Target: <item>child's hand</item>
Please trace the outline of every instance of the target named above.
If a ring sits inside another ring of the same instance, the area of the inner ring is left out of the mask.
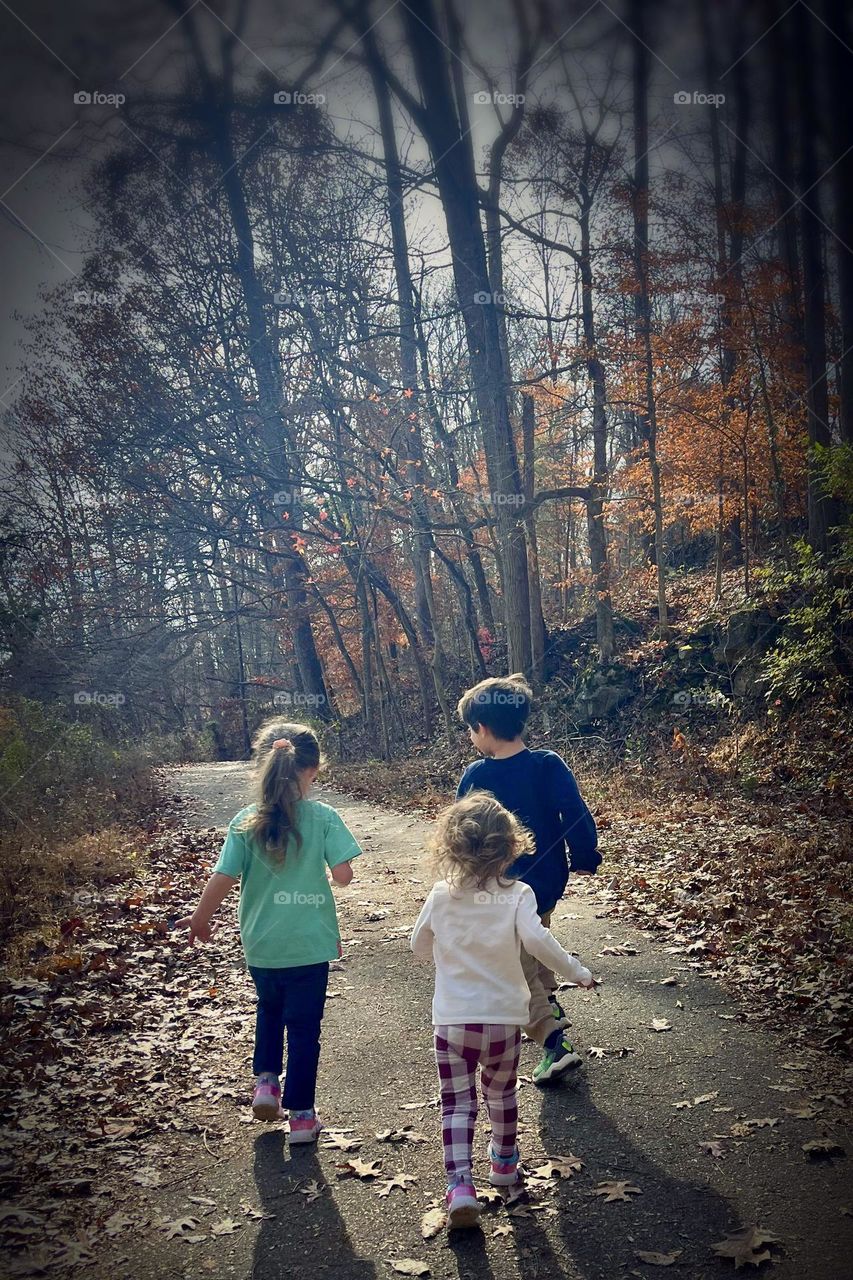
[[[205,943],[209,942],[217,926],[212,926],[208,920],[201,919],[194,916],[189,916],[176,921],[175,928],[188,928],[190,934],[189,938],[190,946],[197,939],[201,942]]]

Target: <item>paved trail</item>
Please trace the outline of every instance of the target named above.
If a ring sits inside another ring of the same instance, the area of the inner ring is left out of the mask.
[[[820,1120],[789,1115],[822,1088],[812,1072],[797,1071],[791,1050],[738,1020],[738,1009],[725,992],[654,941],[606,915],[596,882],[576,880],[555,914],[555,933],[605,978],[602,997],[568,992],[577,1041],[609,1052],[589,1059],[569,1085],[544,1092],[524,1080],[520,1093],[521,1145],[527,1166],[572,1152],[585,1166],[518,1218],[497,1205],[484,1211],[484,1231],[422,1240],[421,1215],[443,1192],[429,1017],[432,972],[412,959],[406,937],[427,889],[421,854],[426,822],[325,791],[367,850],[351,887],[337,895],[346,957],[333,978],[325,1022],[319,1098],[324,1121],[362,1138],[361,1159],[381,1160],[385,1177],[402,1170],[418,1180],[381,1198],[375,1184],[336,1176],[347,1154],[331,1149],[287,1151],[283,1129],[245,1123],[251,1028],[249,1018],[226,1050],[242,1103],[216,1101],[211,1122],[230,1135],[212,1157],[196,1138],[160,1206],[171,1215],[200,1212],[190,1195],[205,1197],[243,1222],[241,1229],[207,1244],[142,1244],[133,1274],[194,1278],[213,1274],[259,1280],[291,1276],[363,1280],[394,1275],[386,1259],[419,1259],[438,1277],[495,1280],[542,1276],[566,1280],[597,1280],[658,1274],[635,1251],[682,1252],[669,1274],[700,1279],[733,1275],[733,1263],[714,1258],[709,1247],[739,1225],[758,1224],[783,1241],[763,1270],[778,1280],[838,1280],[851,1274],[853,1220],[841,1212],[853,1199],[845,1187],[844,1162],[808,1162],[801,1148],[828,1118],[837,1132],[837,1107],[824,1098]],[[245,800],[244,765],[194,765],[171,772],[171,782],[198,826],[223,826]],[[429,1137],[429,1143],[394,1146],[376,1141],[375,1132],[408,1124]],[[622,1180],[641,1189],[629,1202],[607,1203],[592,1193],[605,1180]],[[521,1069],[528,1077],[536,1060],[536,1047],[525,1045]],[[599,956],[605,947],[628,943],[637,955]],[[476,1173],[485,1184],[484,1142],[478,1132]],[[258,1221],[242,1217],[241,1201],[272,1216]],[[702,1141],[719,1141],[720,1158],[702,1150]],[[666,1019],[672,1030],[651,1031],[653,1019]],[[679,985],[660,985],[674,975]]]

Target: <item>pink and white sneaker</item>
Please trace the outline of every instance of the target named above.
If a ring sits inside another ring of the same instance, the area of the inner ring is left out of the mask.
[[[312,1115],[307,1117],[298,1117],[291,1114],[289,1122],[289,1141],[290,1145],[316,1142],[323,1127],[315,1110]]]
[[[446,1204],[448,1213],[447,1224],[448,1230],[460,1228],[469,1228],[477,1226],[480,1220],[481,1210],[474,1186],[470,1184],[460,1183],[448,1190],[446,1194]]]
[[[282,1119],[284,1115],[281,1105],[281,1089],[279,1085],[265,1082],[256,1085],[253,1092],[252,1105],[253,1115],[258,1119],[265,1121],[273,1121]]]
[[[491,1186],[514,1186],[522,1181],[519,1169],[519,1153],[517,1147],[512,1157],[502,1157],[496,1154],[491,1142],[488,1151],[490,1166],[488,1179]]]

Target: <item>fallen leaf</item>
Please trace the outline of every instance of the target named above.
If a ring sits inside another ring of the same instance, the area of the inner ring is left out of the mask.
[[[178,1238],[196,1229],[199,1224],[199,1220],[195,1218],[187,1216],[178,1218],[173,1220],[167,1220],[159,1224],[159,1228],[165,1232],[168,1239]]]
[[[110,1238],[114,1238],[133,1224],[135,1220],[120,1211],[116,1211],[105,1220],[104,1227],[104,1231]]]
[[[442,1231],[447,1221],[447,1213],[442,1209],[437,1207],[429,1210],[424,1215],[421,1221],[421,1234],[424,1239],[429,1239],[434,1237]]]
[[[780,1238],[756,1226],[748,1226],[733,1232],[724,1240],[713,1244],[712,1248],[717,1256],[723,1258],[730,1258],[734,1261],[736,1270],[747,1264],[758,1266],[763,1262],[771,1259],[771,1254],[762,1246],[778,1243]]]
[[[339,1171],[338,1178],[350,1177],[357,1177],[361,1179],[368,1179],[376,1177],[381,1171],[381,1161],[374,1161],[366,1162],[356,1158],[338,1166]]]
[[[532,1170],[532,1176],[547,1179],[555,1177],[564,1178],[571,1178],[575,1172],[579,1172],[583,1167],[583,1162],[570,1153],[569,1156],[557,1157]]]
[[[815,1107],[809,1103],[805,1103],[798,1107],[794,1108],[785,1107],[786,1113],[797,1119],[814,1119],[822,1112],[823,1108]]]
[[[324,1135],[323,1148],[330,1149],[340,1150],[345,1152],[359,1150],[362,1144],[362,1140],[347,1137],[339,1134],[328,1133]]]
[[[845,1154],[844,1148],[835,1140],[825,1137],[810,1140],[802,1145],[803,1150],[808,1158],[815,1159],[828,1159],[833,1156]]]
[[[673,976],[669,976],[659,981],[659,985],[668,986],[674,986],[678,985],[678,981],[677,977]]]
[[[672,1104],[675,1109],[683,1110],[686,1109],[692,1109],[693,1104],[687,1100],[683,1100]]]
[[[416,1182],[417,1178],[412,1175],[401,1172],[378,1184],[375,1188],[378,1195],[383,1198],[389,1195],[393,1189],[401,1189],[404,1191],[408,1190],[408,1185]]]
[[[308,1203],[312,1203],[322,1195],[324,1189],[317,1180],[312,1180],[304,1187],[299,1187],[299,1193],[305,1196]]]
[[[640,1188],[625,1181],[606,1181],[599,1184],[592,1195],[605,1197],[604,1203],[619,1201],[629,1202],[630,1195],[643,1194]]]
[[[403,1275],[419,1277],[430,1275],[430,1269],[426,1264],[414,1259],[386,1259],[393,1271]]]
[[[667,1253],[652,1251],[643,1251],[637,1250],[636,1255],[640,1260],[650,1265],[661,1266],[672,1266],[682,1254],[684,1250],[675,1250]]]
[[[418,1132],[414,1131],[410,1126],[404,1126],[400,1128],[384,1130],[375,1134],[377,1140],[383,1142],[389,1142],[394,1144],[407,1142],[415,1144],[422,1144],[428,1141],[426,1137]]]
[[[600,1047],[590,1046],[587,1051],[590,1057],[601,1059],[605,1056],[606,1050]]]
[[[720,1142],[716,1140],[708,1140],[699,1143],[700,1148],[703,1152],[716,1158],[722,1158],[723,1154],[723,1149]]]
[[[271,1220],[275,1218],[274,1214],[267,1213],[245,1202],[241,1202],[240,1207],[246,1216],[254,1220]]]
[[[694,1098],[693,1102],[696,1106],[707,1103],[716,1099],[719,1091],[716,1091],[704,1094]]]
[[[485,1187],[477,1191],[477,1198],[487,1204],[499,1204],[503,1203],[503,1197],[498,1189],[493,1187]]]
[[[671,1024],[666,1019],[660,1018],[654,1018],[650,1025],[650,1029],[655,1032],[665,1032],[672,1029]]]
[[[510,1223],[498,1223],[495,1227],[492,1233],[493,1236],[498,1237],[504,1237],[513,1234],[513,1229]]]
[[[222,1236],[232,1234],[241,1229],[242,1224],[229,1216],[215,1224],[211,1224],[211,1233],[215,1236]]]

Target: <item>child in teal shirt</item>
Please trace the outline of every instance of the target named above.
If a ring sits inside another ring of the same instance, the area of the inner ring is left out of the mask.
[[[310,727],[273,720],[261,727],[254,745],[259,767],[259,801],[241,810],[232,821],[212,875],[192,916],[177,923],[190,930],[190,940],[209,941],[212,935],[211,917],[235,884],[240,881],[239,921],[245,958],[258,995],[253,1071],[256,1077],[252,1107],[258,1119],[279,1119],[289,1109],[290,1143],[315,1141],[322,1127],[314,1107],[320,1048],[320,1027],[325,1001],[330,961],[341,955],[337,916],[327,868],[335,884],[345,886],[352,880],[351,861],[362,852],[343,820],[332,807],[305,797],[321,766],[319,742]],[[280,1084],[287,1031],[287,1065],[283,1096]]]

